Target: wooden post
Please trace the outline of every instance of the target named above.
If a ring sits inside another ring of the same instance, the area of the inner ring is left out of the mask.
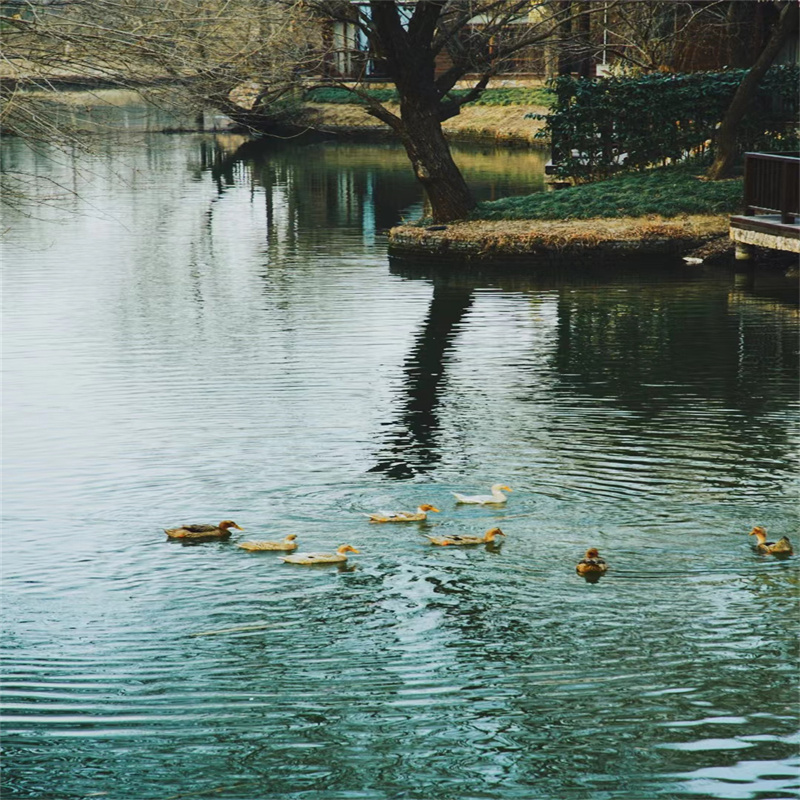
[[[790,209],[790,177],[793,171],[789,168],[789,164],[783,163],[781,171],[780,206],[780,219],[782,224],[792,224],[794,221],[794,214]]]

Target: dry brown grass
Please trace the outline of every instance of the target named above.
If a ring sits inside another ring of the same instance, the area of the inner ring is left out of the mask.
[[[629,245],[634,249],[647,243],[669,240],[705,241],[727,233],[729,221],[727,215],[688,215],[681,218],[664,218],[656,217],[553,221],[529,220],[457,222],[438,230],[408,226],[395,227],[390,233],[390,240],[424,249],[437,250],[452,244],[478,252],[521,252],[542,249],[589,248],[612,244]]]
[[[470,106],[463,108],[459,115],[443,123],[443,129],[448,136],[487,139],[535,142],[534,134],[541,129],[543,122],[524,118],[527,113],[543,113],[546,109],[536,106]],[[338,104],[308,103],[309,121],[315,126],[330,130],[353,128],[375,128],[386,130],[387,126],[367,114],[363,107],[355,104]],[[385,104],[392,113],[400,113],[397,104]]]

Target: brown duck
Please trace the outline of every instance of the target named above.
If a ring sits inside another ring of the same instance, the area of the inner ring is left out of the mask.
[[[757,526],[752,529],[749,535],[756,536],[757,540],[755,547],[759,552],[767,554],[784,555],[791,555],[793,551],[789,538],[785,536],[775,542],[768,542],[765,528],[761,526]]]
[[[341,563],[347,562],[347,552],[357,553],[361,552],[354,547],[346,544],[338,547],[335,553],[318,552],[300,553],[283,557],[279,557],[282,562],[295,564],[306,565]]]
[[[581,575],[599,575],[605,573],[608,568],[608,566],[604,559],[599,557],[599,552],[597,548],[591,548],[586,551],[585,556],[576,566],[576,572]]]
[[[427,537],[431,544],[442,546],[469,546],[493,543],[497,536],[505,536],[501,529],[495,527],[486,532],[482,537],[476,536],[466,536],[454,535],[443,537]]]
[[[382,513],[368,514],[370,522],[377,523],[388,523],[405,522],[426,521],[428,512],[439,512],[439,509],[432,505],[428,504],[423,504],[418,506],[416,512],[412,512]]]
[[[165,529],[165,532],[168,537],[174,539],[228,539],[231,535],[231,528],[235,528],[239,530],[244,530],[239,525],[230,520],[224,520],[217,526],[205,524],[191,524],[172,529]]]
[[[251,541],[241,542],[237,547],[250,551],[294,551],[298,546],[296,539],[296,534],[289,534],[281,541]]]

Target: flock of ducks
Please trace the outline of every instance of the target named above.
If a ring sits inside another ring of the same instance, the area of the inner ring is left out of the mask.
[[[285,563],[308,565],[345,563],[348,553],[360,553],[357,549],[347,544],[339,546],[335,553],[316,552],[294,553],[298,546],[296,534],[289,534],[280,541],[247,541],[237,544],[239,548],[251,551],[283,551],[293,554],[278,557]],[[244,530],[232,520],[224,520],[216,526],[191,524],[164,530],[168,538],[191,541],[224,540],[230,538],[232,528]],[[493,527],[482,536],[426,536],[432,545],[443,546],[455,546],[496,545],[496,537],[505,535],[499,527]],[[439,509],[429,504],[420,504],[415,512],[377,513],[365,515],[371,523],[396,523],[425,521],[429,512],[441,513]],[[760,553],[782,556],[792,555],[793,550],[789,539],[785,536],[775,542],[768,542],[765,527],[755,526],[749,535],[756,537],[755,549]],[[608,570],[608,564],[600,556],[597,548],[593,547],[587,550],[584,557],[576,564],[576,572],[590,581],[595,581]],[[512,492],[511,488],[503,484],[494,484],[489,495],[468,496],[453,492],[458,504],[497,505],[505,504],[507,498],[504,492]]]

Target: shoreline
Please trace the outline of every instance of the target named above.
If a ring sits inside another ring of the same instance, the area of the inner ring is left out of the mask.
[[[667,218],[658,216],[563,220],[476,220],[424,227],[401,224],[388,232],[389,253],[400,256],[431,257],[480,263],[501,260],[511,260],[539,265],[554,265],[567,263],[579,257],[602,261],[633,257],[649,257],[663,259],[697,258],[712,263],[733,260],[735,247],[729,236],[729,215],[708,214]],[[464,107],[460,114],[444,123],[443,127],[447,140],[496,145],[502,147],[542,148],[547,142],[534,137],[544,124],[541,120],[526,119],[527,114],[545,112],[545,107],[531,105],[477,106]],[[306,103],[302,113],[287,125],[293,135],[302,132],[345,140],[384,141],[395,138],[390,128],[367,114],[362,106],[355,104]],[[59,99],[66,106],[73,95],[86,105],[104,105],[100,94],[93,92],[62,92]],[[241,127],[233,124],[214,127],[217,131]],[[134,89],[131,94],[142,94]]]
[[[499,260],[523,261],[532,265],[555,266],[571,263],[577,257],[589,257],[599,262],[644,256],[661,259],[697,258],[710,263],[733,259],[734,247],[728,236],[730,218],[726,215],[685,215],[679,218],[635,217],[570,220],[467,221],[424,227],[405,225],[394,227],[388,233],[390,255],[402,256],[429,256],[481,263]]]
[[[510,106],[469,106],[462,108],[460,114],[444,122],[442,126],[446,139],[453,141],[501,144],[505,146],[542,147],[547,145],[547,140],[534,138],[544,125],[542,120],[525,119],[525,115],[531,113],[544,113],[547,109],[541,106],[529,105]],[[348,138],[376,137],[380,139],[396,139],[394,132],[385,124],[368,115],[362,106],[355,104],[306,103],[301,118],[294,123],[299,128],[305,127],[316,132]],[[399,107],[393,104],[386,104],[389,110],[399,114]]]
[[[480,264],[503,261],[547,267],[569,264],[577,258],[590,258],[597,263],[644,257],[662,260],[698,259],[706,263],[729,263],[735,259],[735,246],[729,237],[730,217],[726,214],[684,215],[677,217],[648,216],[561,220],[469,220],[431,226],[399,225],[388,231],[389,254],[397,257],[432,258]],[[544,113],[545,108],[529,106],[476,106],[463,108],[461,114],[443,124],[446,137],[452,141],[492,143],[502,146],[543,147],[548,143],[534,137],[544,122],[524,118],[526,113]],[[376,134],[383,138],[392,136],[386,125],[376,123],[359,105],[309,104],[308,122],[314,129],[345,138],[359,138]]]

